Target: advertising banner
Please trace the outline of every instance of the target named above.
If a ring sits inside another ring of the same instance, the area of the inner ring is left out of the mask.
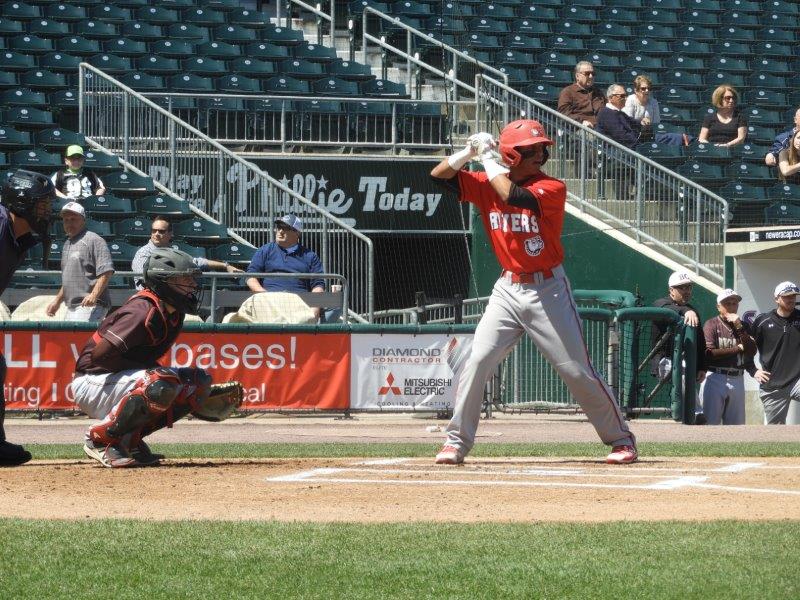
[[[239,380],[245,388],[244,409],[314,409],[343,410],[348,407],[350,394],[349,367],[350,336],[346,334],[273,334],[187,333],[181,335],[163,362],[172,367],[199,367],[208,370],[215,382]],[[3,351],[8,369],[4,388],[7,408],[21,410],[71,409],[73,405],[68,387],[77,357],[91,332],[6,331],[1,334]]]
[[[398,334],[381,335],[377,334],[352,334],[351,339],[351,409],[420,410],[436,411],[453,409],[458,380],[471,349],[472,335],[451,335],[425,334],[413,336]]]

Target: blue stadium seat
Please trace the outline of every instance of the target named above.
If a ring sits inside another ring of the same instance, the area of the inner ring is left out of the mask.
[[[241,49],[239,46],[222,42],[210,41],[197,46],[197,53],[202,56],[206,56],[217,59],[226,60],[237,58],[242,55]]]
[[[229,25],[219,25],[213,28],[212,37],[214,40],[234,44],[245,44],[257,41],[258,37],[256,31],[239,25],[227,24]]]
[[[559,86],[546,83],[535,83],[521,90],[524,94],[536,100],[553,108],[557,106],[559,96],[561,89]]]
[[[96,150],[87,149],[85,152],[84,165],[87,168],[99,173],[115,171],[119,169],[120,167],[119,159],[112,155]]]
[[[555,35],[550,38],[548,45],[551,50],[558,52],[566,51],[570,52],[582,51],[586,48],[583,39],[557,35]]]
[[[531,19],[523,19],[523,20],[511,23],[511,32],[513,33],[530,36],[544,36],[552,34],[551,24],[542,21],[538,21]]]
[[[149,240],[151,233],[151,221],[142,217],[133,217],[114,222],[112,226],[112,230],[117,241],[125,240],[128,243],[139,245]]]
[[[0,36],[6,37],[18,34],[21,34],[25,32],[25,27],[22,21],[18,21],[8,18],[0,18]]]
[[[274,44],[286,46],[297,46],[305,42],[302,31],[290,28],[274,27],[268,27],[262,30],[261,35],[262,40]]]
[[[121,74],[128,73],[131,69],[131,62],[130,58],[108,53],[101,53],[85,59],[88,63],[110,74]]]
[[[168,78],[168,91],[186,93],[214,93],[214,88],[213,80],[190,73],[181,73]]]
[[[135,68],[140,71],[150,74],[163,76],[176,74],[182,71],[180,64],[176,59],[155,55],[140,57],[135,60]]]
[[[682,165],[680,165],[675,169],[677,173],[704,186],[712,189],[720,187],[724,183],[723,174],[723,168],[719,165],[709,164],[690,159]]]
[[[572,37],[586,39],[593,38],[595,34],[590,24],[572,21],[558,21],[552,25],[552,30],[555,35],[560,35],[566,37]]]
[[[375,79],[362,82],[360,88],[363,95],[369,97],[383,97],[410,98],[404,84],[381,79]]]
[[[114,221],[128,218],[134,213],[132,200],[126,198],[122,198],[109,194],[102,196],[90,196],[81,200],[81,203],[92,218],[96,218],[105,221]]]
[[[117,38],[120,35],[118,27],[115,23],[107,22],[100,20],[92,20],[84,22],[79,22],[74,25],[74,33],[86,39],[100,40]]]
[[[80,133],[60,128],[52,128],[40,131],[35,134],[34,139],[36,145],[52,152],[63,152],[67,146],[75,144],[84,147],[86,143],[85,135]]]
[[[164,89],[164,80],[162,76],[136,72],[131,71],[120,77],[119,81],[138,92],[142,93],[153,92],[162,92]]]
[[[796,185],[780,182],[766,189],[766,196],[769,200],[782,202],[791,201],[796,201],[800,196],[800,185]]]
[[[192,243],[203,246],[215,245],[220,242],[227,243],[230,238],[225,225],[214,223],[206,219],[198,218],[191,218],[175,224],[173,230],[175,235]]]
[[[695,142],[686,148],[687,155],[693,160],[711,164],[717,164],[726,165],[730,163],[734,153],[730,148],[724,147],[718,147],[711,143],[699,143]]]
[[[208,28],[193,24],[183,23],[176,23],[166,27],[167,38],[173,41],[180,40],[184,40],[191,41],[195,43],[200,43],[210,41],[211,37]]]
[[[633,33],[641,39],[654,40],[667,40],[671,41],[675,39],[676,34],[674,28],[668,25],[657,23],[649,23],[633,27]]]
[[[3,2],[0,6],[0,16],[11,20],[24,21],[29,21],[38,18],[42,16],[39,7],[24,3],[25,2]]]
[[[779,202],[768,206],[764,210],[765,225],[797,224],[800,223],[800,204],[788,202]]]
[[[47,100],[44,93],[40,92],[36,92],[26,88],[16,88],[4,90],[0,93],[0,106],[11,107],[21,106],[22,107],[35,107],[39,108],[47,106]]]
[[[700,57],[685,56],[678,54],[674,54],[664,59],[664,66],[677,71],[692,72],[702,72],[706,70],[707,66],[704,59]]]
[[[255,253],[256,249],[250,246],[235,241],[224,244],[221,244],[208,248],[207,255],[209,259],[222,261],[231,263],[243,269],[250,263]]]
[[[302,44],[292,48],[292,53],[295,58],[323,64],[328,64],[338,59],[338,57],[335,49],[327,46],[312,44]]]
[[[351,81],[366,81],[374,78],[370,67],[362,63],[356,62],[345,61],[338,59],[326,65],[326,73],[335,77]]]
[[[139,57],[149,54],[146,42],[120,37],[119,38],[102,42],[104,52],[127,57]]]
[[[265,80],[263,87],[265,94],[300,95],[304,95],[309,93],[309,85],[308,81],[303,81],[287,76],[278,76]]]
[[[45,19],[31,21],[28,27],[28,33],[45,38],[59,38],[69,34],[70,32],[69,26],[67,22],[61,22]]]
[[[338,97],[354,97],[359,95],[359,86],[358,82],[343,79],[335,77],[331,77],[327,78],[323,77],[313,83],[312,87],[314,95]]]
[[[175,40],[163,39],[151,44],[151,49],[153,54],[169,58],[174,58],[179,60],[188,59],[196,55],[196,47],[195,43],[189,40]]]
[[[623,40],[603,37],[599,37],[596,39],[591,39],[586,41],[586,50],[601,52],[605,54],[614,54],[619,56],[628,55],[630,52],[625,41]]]
[[[215,79],[215,85],[216,91],[226,94],[242,94],[261,93],[261,88],[259,80],[255,79],[237,73],[233,73]]]
[[[93,7],[90,12],[91,20],[100,21],[108,23],[120,24],[127,23],[132,21],[132,15],[129,9],[112,3],[108,3],[100,6]]]
[[[270,61],[266,61],[243,57],[241,57],[230,62],[230,69],[247,77],[258,79],[266,79],[275,75],[276,71],[274,64]],[[216,61],[221,63],[224,68],[224,61]]]
[[[766,165],[753,163],[742,162],[729,165],[726,171],[726,176],[731,180],[737,180],[746,183],[755,183],[763,181],[769,181],[774,180],[774,175]]]
[[[0,128],[0,147],[3,151],[12,150],[19,150],[25,148],[31,147],[33,143],[30,132],[18,130],[13,127],[2,125]]]
[[[136,19],[142,21],[153,24],[162,25],[170,25],[176,23],[186,21],[183,19],[179,18],[177,10],[170,9],[158,6],[148,6],[137,9],[135,12]]]
[[[538,37],[520,34],[509,34],[506,38],[506,47],[510,50],[521,53],[526,53],[528,54],[540,52],[544,46],[543,41]]]
[[[5,125],[25,130],[34,130],[46,128],[54,126],[53,113],[36,108],[21,106],[14,106],[3,110],[0,114],[0,122]]]
[[[121,25],[121,34],[129,39],[138,41],[153,42],[163,38],[164,34],[160,25],[154,24],[135,22],[126,22]]]
[[[65,53],[59,52],[54,52],[43,56],[39,60],[39,67],[56,73],[73,74],[77,73],[80,62],[82,62],[82,58]]]
[[[35,149],[21,150],[11,153],[9,163],[13,167],[49,173],[60,168],[63,164],[61,157],[58,153],[50,153],[40,149],[34,148]]]
[[[786,90],[789,86],[788,82],[786,78],[778,75],[767,73],[761,73],[755,72],[745,80],[746,87],[768,89]]]
[[[228,68],[225,61],[204,57],[197,56],[183,61],[182,65],[184,73],[189,73],[201,76],[206,76],[215,77],[220,76],[228,72]]]
[[[673,52],[681,54],[685,56],[694,56],[704,58],[711,57],[718,53],[706,42],[684,39],[671,43],[670,46]]]
[[[70,36],[56,40],[55,44],[56,50],[79,56],[91,56],[101,52],[101,44],[99,40],[93,39],[87,39],[80,36]]]
[[[11,38],[8,42],[9,49],[27,54],[38,55],[52,52],[55,48],[53,40],[29,34],[24,34]]]
[[[685,161],[684,147],[664,144],[658,144],[654,142],[649,142],[640,144],[635,147],[635,151],[644,156],[665,166],[672,167],[681,164]]]
[[[108,191],[120,196],[130,197],[151,194],[155,191],[152,178],[139,175],[132,172],[115,172],[104,176],[103,181]]]
[[[281,61],[278,65],[279,71],[284,74],[290,77],[303,80],[317,80],[324,75],[324,69],[322,64],[295,58],[291,58]]]
[[[155,195],[136,199],[136,206],[139,212],[152,217],[158,216],[175,217],[187,217],[192,215],[190,204],[187,200],[180,200],[167,195]]]

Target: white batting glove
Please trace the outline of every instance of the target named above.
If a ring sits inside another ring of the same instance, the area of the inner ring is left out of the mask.
[[[498,162],[495,158],[495,154],[490,151],[488,151],[482,156],[481,161],[489,181],[491,181],[496,177],[500,175],[506,175],[510,172],[508,168]]]
[[[449,166],[454,170],[458,171],[471,160],[480,160],[479,157],[487,150],[496,146],[495,139],[488,133],[483,132],[474,134],[468,138],[467,142],[464,148],[450,156],[447,160]]]
[[[497,143],[491,134],[484,132],[481,132],[474,134],[468,138],[468,144],[472,146],[475,150],[476,155],[480,156],[488,150],[493,149],[497,147]]]

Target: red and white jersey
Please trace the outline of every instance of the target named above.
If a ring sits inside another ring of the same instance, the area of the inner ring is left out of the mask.
[[[523,187],[529,190],[539,201],[541,216],[537,217],[531,209],[515,207],[504,202],[492,187],[484,172],[471,172],[460,170],[458,177],[460,200],[473,203],[480,211],[484,226],[489,235],[494,251],[503,270],[519,273],[530,273],[551,269],[561,264],[563,260],[563,249],[560,239],[563,225],[566,197],[566,186],[562,181],[544,174],[536,175],[524,183]]]

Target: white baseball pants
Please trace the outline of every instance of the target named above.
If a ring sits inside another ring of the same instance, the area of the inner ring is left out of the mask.
[[[583,337],[580,320],[563,267],[553,269],[554,277],[539,284],[512,283],[501,277],[496,283],[485,312],[478,325],[473,340],[470,356],[458,382],[457,398],[453,416],[447,428],[448,442],[466,454],[473,447],[480,416],[485,384],[500,362],[511,350],[523,334],[529,335],[539,351],[556,370],[595,428],[601,440],[608,445],[635,445],[635,438],[624,419],[610,389],[592,366]]]
[[[71,387],[74,401],[83,412],[95,419],[104,419],[127,392],[131,390],[138,380],[145,376],[146,370],[142,369],[132,369],[114,373],[98,374],[86,374],[76,376],[71,383]]]

